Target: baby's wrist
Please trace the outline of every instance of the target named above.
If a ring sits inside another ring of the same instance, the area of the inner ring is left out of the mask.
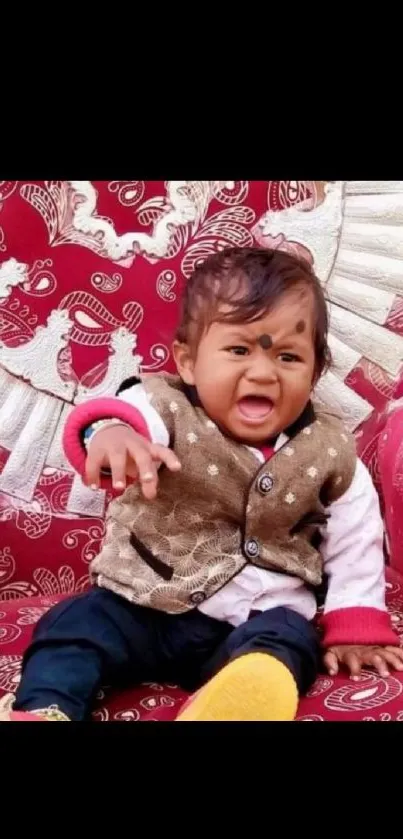
[[[120,426],[128,428],[132,428],[129,424],[117,418],[106,418],[104,419],[98,420],[92,423],[84,430],[83,437],[83,443],[87,451],[91,442],[92,442],[95,436],[101,431],[109,427]]]

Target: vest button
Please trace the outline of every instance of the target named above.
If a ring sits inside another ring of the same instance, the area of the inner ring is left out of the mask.
[[[244,546],[244,550],[247,557],[251,559],[256,559],[259,555],[259,546],[257,540],[251,539],[245,542]]]
[[[206,596],[204,592],[200,591],[195,591],[197,592],[192,593],[190,597],[190,601],[195,605],[198,605],[202,603],[206,598]]]
[[[258,479],[257,486],[258,489],[261,494],[266,494],[270,492],[273,486],[273,481],[272,477],[268,474],[264,474]]]

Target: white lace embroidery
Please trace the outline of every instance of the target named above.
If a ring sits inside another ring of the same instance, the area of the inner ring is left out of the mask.
[[[77,405],[89,399],[115,394],[120,384],[130,376],[134,376],[139,375],[139,369],[142,361],[142,357],[138,355],[132,355],[137,343],[137,336],[132,334],[122,326],[112,334],[111,343],[111,353],[109,357],[107,371],[105,376],[99,385],[91,388],[78,384],[76,395],[74,400]]]
[[[0,363],[10,372],[31,382],[35,389],[47,391],[68,401],[72,399],[74,392],[74,383],[62,380],[58,372],[57,361],[60,351],[67,346],[69,330],[72,324],[66,311],[53,310],[47,320],[47,325],[38,327],[33,338],[22,346],[14,348],[10,348],[0,343]]]
[[[0,299],[8,297],[12,290],[12,288],[27,281],[28,278],[27,273],[28,266],[26,264],[18,262],[16,259],[12,258],[0,264]]]

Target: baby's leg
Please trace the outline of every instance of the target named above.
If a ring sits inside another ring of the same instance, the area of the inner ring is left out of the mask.
[[[310,622],[290,609],[276,608],[258,614],[232,631],[209,663],[206,673],[206,678],[216,673],[185,707],[177,720],[192,721],[290,720],[295,718],[299,696],[307,691],[316,677],[319,661],[319,643],[316,631]]]
[[[57,719],[60,712],[72,721],[85,720],[88,716],[92,702],[101,683],[117,681],[130,670],[134,682],[141,682],[155,671],[154,652],[150,639],[152,620],[158,620],[158,613],[134,605],[104,589],[95,588],[86,593],[62,602],[47,612],[37,625],[32,642],[24,657],[22,678],[16,696],[14,711],[39,711],[43,717]],[[57,709],[53,715],[48,711],[49,707]]]

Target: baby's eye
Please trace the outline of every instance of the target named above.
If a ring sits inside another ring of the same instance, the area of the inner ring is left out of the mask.
[[[249,351],[247,347],[239,345],[240,346],[231,346],[226,348],[226,351],[232,354],[239,355],[247,355]]]
[[[294,354],[285,352],[279,355],[280,360],[289,363],[301,361],[300,357]]]

